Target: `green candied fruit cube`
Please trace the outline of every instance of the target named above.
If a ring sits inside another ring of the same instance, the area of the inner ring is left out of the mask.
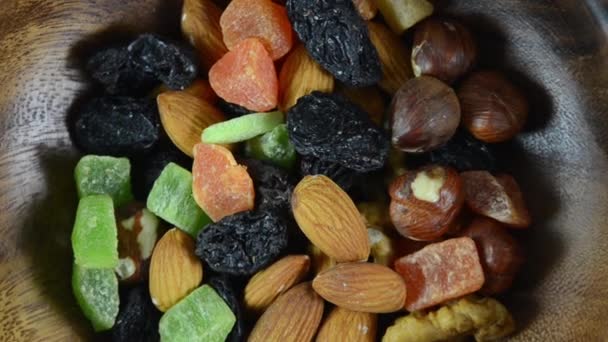
[[[277,126],[271,131],[263,135],[247,141],[245,148],[246,155],[253,158],[261,160],[265,160],[283,168],[290,169],[294,166],[296,159],[296,154],[295,149],[289,138],[287,127],[284,123]]]
[[[113,202],[109,195],[93,195],[82,198],[79,202],[71,238],[73,251],[75,259],[75,263],[81,266],[91,268],[115,268],[118,264],[118,246],[117,229],[114,212]]]
[[[202,228],[212,221],[201,209],[194,200],[192,189],[192,174],[187,170],[174,163],[169,163],[163,170],[155,182],[151,191],[147,199],[147,208],[159,217],[172,224],[195,237]]]
[[[131,168],[128,158],[118,158],[106,156],[87,155],[81,158],[75,169],[75,177],[78,194],[80,198],[92,195],[98,195],[105,194],[111,196],[116,207],[122,206],[133,200],[131,188],[130,172]]]
[[[245,141],[270,131],[278,125],[284,122],[284,117],[283,113],[279,111],[265,113],[255,113],[246,115],[222,122],[214,124],[204,129],[201,138],[203,143],[212,144],[227,144]]]
[[[236,317],[228,306],[220,296],[216,293],[214,289],[207,285],[204,285],[191,293],[168,310],[162,317],[160,321],[159,328],[160,335],[163,342],[194,342],[198,341],[205,342],[224,342],[236,321]]]
[[[74,264],[72,279],[72,284],[73,292],[82,311],[87,318],[91,321],[95,331],[102,331],[110,329],[114,325],[119,309],[119,294],[117,277],[112,269],[102,268],[87,268]]]
[[[380,12],[389,26],[395,33],[400,34],[433,13],[434,8],[431,2],[424,0],[376,0],[375,2]]]

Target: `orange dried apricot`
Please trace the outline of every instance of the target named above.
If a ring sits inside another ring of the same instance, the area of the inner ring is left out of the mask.
[[[193,194],[196,202],[215,223],[225,217],[236,213],[253,209],[255,194],[252,180],[244,166],[238,165],[231,152],[223,146],[199,143],[194,147],[193,182]]]
[[[260,112],[269,111],[277,106],[278,98],[278,80],[274,64],[269,54],[259,39],[255,38],[248,38],[237,45],[234,49],[223,56],[209,71],[209,79],[211,86],[218,96],[228,102],[237,104],[253,111]]]
[[[220,19],[220,25],[222,29],[223,39],[228,49],[232,50],[243,40],[247,38],[254,37],[260,38],[270,53],[273,60],[277,60],[287,54],[293,45],[293,31],[289,20],[287,14],[286,8],[269,0],[234,0],[227,6]]]

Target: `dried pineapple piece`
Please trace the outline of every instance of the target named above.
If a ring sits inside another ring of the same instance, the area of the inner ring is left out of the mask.
[[[416,312],[399,319],[392,326],[388,328],[382,340],[384,342],[405,342],[409,341],[424,342],[445,341],[465,335],[474,335],[476,341],[489,341],[505,337],[514,331],[515,325],[513,318],[505,307],[499,302],[491,298],[478,298],[471,296],[450,302],[436,311],[425,314]]]

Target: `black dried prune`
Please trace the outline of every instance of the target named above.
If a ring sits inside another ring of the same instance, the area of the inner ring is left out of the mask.
[[[382,74],[381,66],[377,52],[370,39],[368,29],[364,21],[358,13],[351,0],[288,0],[286,5],[289,17],[295,31],[300,39],[305,45],[311,56],[323,67],[333,74],[335,78],[351,86],[359,87],[372,85],[380,81]]]
[[[429,153],[429,159],[431,163],[453,167],[461,172],[475,170],[486,170],[492,172],[496,171],[497,167],[497,162],[492,147],[487,144],[480,141],[475,138],[467,132],[460,130],[450,141],[441,147]]]
[[[190,85],[196,77],[198,73],[198,64],[196,55],[193,49],[173,43],[151,34],[146,34],[140,36],[128,46],[128,51],[132,62],[137,68],[143,72],[154,75],[167,86],[172,89],[182,89]]]
[[[196,255],[206,262],[213,271],[224,274],[239,275],[251,275],[270,263],[286,248],[288,239],[286,221],[274,211],[248,211],[226,217],[215,223],[210,224],[200,232],[197,238]]]
[[[159,82],[153,74],[140,70],[132,62],[127,47],[123,47],[109,48],[96,53],[87,61],[86,68],[91,77],[102,85],[107,93],[111,94],[130,95],[142,95],[152,90]]]
[[[219,97],[217,104],[218,108],[226,115],[231,118],[234,118],[253,113],[252,111],[246,108],[236,104],[228,102],[220,98]]]
[[[289,211],[292,191],[295,186],[295,181],[288,172],[283,169],[262,161],[254,159],[245,159],[239,162],[246,166],[249,174],[254,182],[255,190],[256,207],[261,210],[267,209],[281,211]]]
[[[160,135],[160,125],[155,101],[148,99],[138,99],[126,97],[118,97],[106,96],[92,99],[87,103],[75,114],[73,130],[73,141],[84,153],[120,156],[133,155],[149,150],[158,142]]]
[[[158,325],[161,314],[154,306],[150,299],[149,290],[143,286],[139,286],[130,290],[126,302],[123,306],[117,317],[116,322],[111,331],[112,341],[117,342],[150,342],[159,341]]]
[[[245,333],[245,321],[243,317],[240,301],[234,288],[230,284],[231,282],[224,276],[216,276],[209,279],[207,283],[211,286],[226,303],[230,307],[236,318],[236,322],[225,341],[232,342],[237,342],[242,341]]]
[[[347,168],[360,172],[367,172],[382,168],[387,160],[390,144],[387,135],[371,121],[366,113],[355,105],[343,98],[335,94],[327,94],[319,92],[314,92],[299,99],[296,105],[289,110],[287,117],[287,124],[290,139],[298,153],[305,156],[311,156],[327,161],[338,163]]]
[[[326,176],[333,180],[337,184],[345,191],[349,191],[352,187],[359,175],[356,171],[344,167],[337,163],[329,161],[324,161],[314,157],[303,156],[300,161],[300,166],[299,171],[301,176],[314,175],[321,174]]]

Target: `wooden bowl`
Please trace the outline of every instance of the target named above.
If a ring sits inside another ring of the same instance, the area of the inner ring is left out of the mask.
[[[521,183],[536,223],[529,230],[520,232],[529,258],[513,291],[503,299],[518,320],[519,331],[512,339],[522,341],[599,341],[608,337],[608,98],[608,56],[606,4],[600,1],[549,0],[510,0],[506,1],[438,1],[437,8],[460,17],[473,28],[480,42],[482,66],[499,68],[508,72],[532,100],[530,124],[527,131],[512,144],[502,158],[508,158],[513,172]],[[143,0],[47,1],[23,0],[0,5],[0,229],[0,341],[70,341],[91,339],[91,330],[75,303],[70,286],[71,260],[70,241],[76,198],[72,172],[78,157],[70,142],[66,126],[66,115],[75,98],[87,89],[78,68],[78,56],[122,32],[155,31],[177,35],[180,15],[178,1]]]

